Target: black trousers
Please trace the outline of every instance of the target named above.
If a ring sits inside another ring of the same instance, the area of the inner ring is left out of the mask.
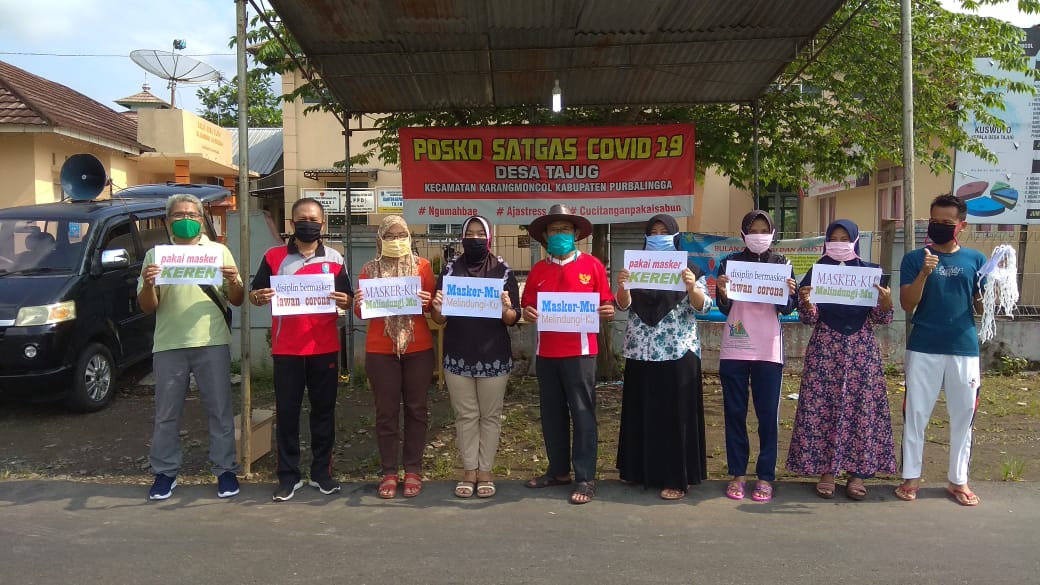
[[[573,462],[575,482],[594,481],[596,475],[598,440],[598,434],[595,410],[595,388],[596,356],[585,356],[561,358],[547,358],[538,356],[536,362],[536,372],[539,384],[541,425],[549,463],[547,473],[553,477],[568,476]],[[571,447],[570,426],[573,421],[573,452]]]
[[[280,483],[295,483],[301,479],[300,464],[300,420],[302,402],[305,388],[308,392],[310,403],[309,421],[310,425],[312,460],[309,477],[313,480],[332,476],[332,454],[335,437],[335,411],[339,370],[336,352],[325,354],[302,356],[273,355],[273,369],[276,404],[276,433],[278,458],[277,473]]]

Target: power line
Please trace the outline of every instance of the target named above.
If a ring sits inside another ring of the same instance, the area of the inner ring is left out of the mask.
[[[0,55],[31,56],[75,57],[116,57],[127,58],[129,54],[90,54],[68,53],[54,53],[32,52],[10,52],[0,51]],[[221,56],[235,56],[231,53],[207,53],[205,54],[183,54],[183,56],[196,57]]]

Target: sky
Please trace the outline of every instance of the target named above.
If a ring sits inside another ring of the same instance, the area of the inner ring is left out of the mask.
[[[173,39],[184,39],[188,45],[181,53],[203,61],[230,78],[235,75],[235,57],[227,42],[235,33],[235,3],[231,0],[139,0],[135,2],[120,0],[0,0],[0,59],[34,74],[65,85],[118,111],[124,110],[113,101],[139,92],[143,83],[149,83],[152,93],[168,101],[171,95],[165,81],[144,71],[129,59],[129,52],[138,49],[172,50]],[[1003,6],[985,8],[981,14],[1005,19],[1024,27],[1040,23],[1040,16],[1019,15],[1012,2]],[[176,91],[176,106],[195,112],[200,106],[195,94],[198,86],[181,84]],[[958,7],[957,0],[942,0],[949,10]]]

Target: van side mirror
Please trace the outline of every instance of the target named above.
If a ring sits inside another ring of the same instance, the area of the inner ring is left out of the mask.
[[[127,249],[113,249],[111,250],[103,250],[101,253],[101,266],[102,270],[109,270],[128,267],[130,263]]]

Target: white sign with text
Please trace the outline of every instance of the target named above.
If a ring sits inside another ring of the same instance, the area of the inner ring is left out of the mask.
[[[590,333],[598,333],[600,326],[600,318],[597,312],[600,298],[598,293],[546,292],[539,292],[537,296],[538,328],[540,332],[548,331]]]
[[[726,274],[730,280],[727,289],[727,295],[730,300],[785,305],[790,293],[786,280],[791,277],[792,267],[788,264],[780,264],[734,261],[728,261],[726,268]]]
[[[336,313],[335,300],[329,296],[334,290],[335,284],[333,274],[309,274],[307,275],[292,275],[270,276],[271,286],[275,291],[275,297],[271,299],[271,311],[274,316],[313,314]]]
[[[487,318],[501,318],[502,314],[501,296],[503,288],[503,280],[495,278],[485,278],[444,276],[443,281],[443,301],[441,313],[446,316],[463,316]]]
[[[422,303],[417,294],[421,289],[421,279],[417,276],[360,279],[358,286],[363,293],[361,304],[361,319],[367,319],[397,315],[422,315]]]
[[[882,268],[859,267],[835,265],[815,264],[812,268],[812,277],[810,299],[811,303],[825,303],[860,306],[876,306],[878,302],[878,290],[874,287],[881,282]]]
[[[625,284],[625,289],[646,289],[676,291],[685,291],[686,288],[681,278],[682,271],[687,265],[687,253],[683,251],[661,251],[628,250],[624,251],[624,267],[629,273],[629,279]]]
[[[154,249],[154,260],[162,269],[156,280],[156,285],[189,284],[196,284],[220,286],[224,280],[220,269],[223,263],[223,250],[218,246],[158,245]]]

